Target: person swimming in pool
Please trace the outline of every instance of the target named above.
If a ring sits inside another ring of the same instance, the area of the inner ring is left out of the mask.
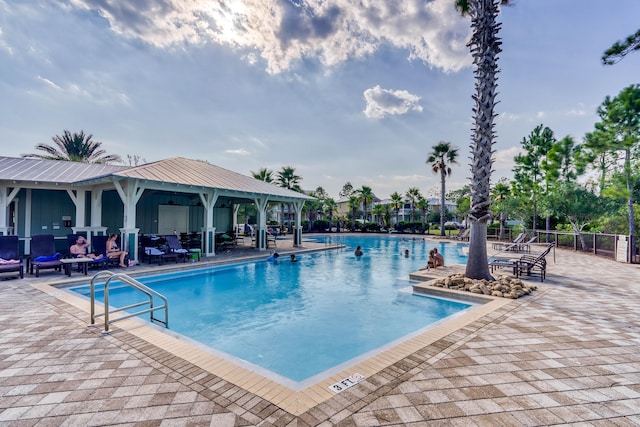
[[[290,254],[290,261],[293,262],[298,262],[298,259],[297,259],[295,254]]]
[[[363,255],[363,251],[360,245],[358,245],[354,253],[356,257],[359,257]]]

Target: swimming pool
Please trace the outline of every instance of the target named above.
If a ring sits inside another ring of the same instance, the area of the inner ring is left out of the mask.
[[[461,245],[407,240],[395,236],[383,237],[347,237],[339,238],[348,249],[316,252],[300,255],[298,263],[291,263],[287,257],[275,263],[260,261],[137,278],[169,299],[169,323],[170,329],[217,350],[296,382],[312,379],[388,346],[400,339],[419,332],[443,319],[469,308],[470,304],[415,295],[402,290],[409,285],[408,274],[424,265],[429,250],[436,245],[450,263],[464,262]],[[115,307],[131,304],[132,293],[128,288],[111,287],[110,301]],[[357,259],[352,252],[360,244],[366,254]],[[87,295],[87,286],[72,290]],[[404,256],[405,249],[409,249],[409,257]]]

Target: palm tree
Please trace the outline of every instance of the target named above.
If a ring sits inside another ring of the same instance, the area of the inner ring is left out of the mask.
[[[431,164],[433,172],[440,174],[441,186],[440,209],[440,232],[441,236],[445,236],[445,202],[445,185],[446,177],[451,175],[451,169],[450,164],[457,163],[458,150],[452,147],[450,143],[442,141],[433,147],[433,151],[428,156],[426,163]]]
[[[405,195],[410,203],[411,205],[411,222],[415,221],[414,220],[415,206],[416,201],[420,199],[422,196],[419,189],[417,187],[413,187],[408,189]]]
[[[501,26],[497,21],[499,6],[508,4],[509,0],[455,0],[456,9],[471,19],[472,36],[468,44],[474,63],[475,86],[473,114],[474,122],[471,146],[471,204],[468,218],[470,223],[469,253],[465,276],[474,279],[492,279],[487,260],[487,223],[490,217],[490,180],[492,169],[492,150],[495,135],[494,130],[495,109],[497,90],[498,56],[501,51],[501,41],[498,35]]]
[[[384,226],[385,224],[385,217],[384,219],[385,214],[388,210],[388,206],[386,205],[381,204],[377,204],[373,207],[372,212],[372,214],[375,215],[376,219],[376,224]]]
[[[329,232],[333,231],[332,230],[332,226],[333,214],[337,209],[338,208],[337,204],[334,199],[330,197],[326,197],[324,200],[324,211],[326,212],[329,222]]]
[[[423,197],[420,197],[417,202],[416,206],[417,206],[421,213],[421,214],[422,227],[424,231],[428,208],[429,204],[427,200]]]
[[[349,208],[351,211],[351,232],[355,232],[355,221],[358,209],[359,209],[360,205],[360,201],[358,197],[354,195],[350,195],[349,197],[348,204]]]
[[[256,179],[269,183],[273,183],[273,171],[265,167],[264,168],[260,168],[258,172],[250,171],[251,175]]]
[[[302,190],[299,184],[302,178],[295,173],[295,168],[288,166],[283,166],[280,171],[277,172],[277,176],[276,180],[279,186],[286,188],[293,191],[302,192]],[[281,227],[283,231],[285,227],[284,208],[284,202],[281,205],[282,218],[281,219]],[[288,212],[290,212],[292,207],[288,203]]]
[[[395,211],[396,226],[398,225],[399,219],[399,210],[400,208],[403,204],[403,197],[396,191],[390,195],[391,200]]]
[[[505,182],[498,182],[493,188],[492,197],[494,202],[497,206],[500,213],[499,216],[500,229],[499,234],[499,238],[500,240],[504,239],[504,233],[506,217],[504,202],[507,197],[511,194],[511,190],[509,184]]]
[[[373,202],[375,197],[371,188],[367,186],[363,186],[354,192],[359,202],[363,204],[364,220],[367,221],[367,207]]]
[[[37,144],[34,148],[48,154],[22,154],[22,157],[52,160],[62,160],[78,162],[109,164],[115,162],[123,162],[119,155],[106,154],[105,150],[101,149],[102,142],[92,141],[93,135],[85,135],[83,131],[71,134],[68,130],[64,130],[62,136],[57,135],[51,138],[57,147],[45,144]]]

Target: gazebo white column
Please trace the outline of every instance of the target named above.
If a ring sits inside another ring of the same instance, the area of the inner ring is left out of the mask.
[[[138,238],[139,228],[135,228],[136,222],[136,206],[144,191],[144,188],[139,188],[137,180],[130,180],[122,181],[114,180],[114,185],[124,205],[123,212],[123,226],[120,230],[122,246],[124,250],[128,251],[130,259],[138,261]]]
[[[262,197],[256,197],[254,200],[257,210],[257,228],[255,232],[256,233],[255,246],[259,251],[266,251],[266,211],[269,203],[268,197],[264,196]]]
[[[7,214],[9,205],[16,196],[21,188],[15,186],[9,193],[9,187],[4,185],[0,187],[0,235],[10,235],[13,231],[11,227],[9,227]]]
[[[294,247],[300,247],[302,244],[302,233],[301,218],[302,210],[304,205],[304,201],[297,201],[293,203],[295,211],[296,219],[295,217],[294,237],[294,241],[293,243]]]
[[[204,226],[202,230],[202,243],[205,256],[215,256],[215,234],[216,228],[212,225],[214,224],[213,220],[214,208],[216,202],[219,197],[219,194],[217,190],[212,190],[198,194],[204,207]]]

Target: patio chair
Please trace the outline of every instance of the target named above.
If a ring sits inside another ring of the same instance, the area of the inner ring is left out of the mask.
[[[276,235],[271,233],[267,233],[267,238],[266,245],[268,249],[272,244],[275,247],[277,247],[277,237]]]
[[[35,270],[35,276],[39,277],[40,270],[49,269],[53,269],[60,272],[62,271],[63,263],[59,260],[62,256],[55,248],[55,235],[48,234],[44,235],[31,235],[31,246],[29,262],[30,265],[29,270],[30,274],[34,274],[34,268]]]
[[[525,242],[519,243],[516,245],[518,246],[513,249],[514,251],[523,252],[531,252],[531,244],[535,242],[537,240],[537,236],[534,236],[529,240]]]
[[[19,240],[18,236],[0,236],[0,273],[16,273],[22,279],[24,276],[24,265],[22,260],[19,255]]]
[[[236,242],[234,238],[227,233],[217,234],[215,238],[216,240],[216,251],[218,252],[225,251],[229,251],[236,247]]]
[[[179,257],[178,253],[171,252],[166,237],[170,236],[175,237],[174,235],[170,235],[157,239],[151,239],[150,237],[146,236],[140,238],[140,249],[139,254],[141,263],[146,261],[150,264],[156,262],[161,265],[166,261],[173,260],[177,263]]]
[[[106,240],[102,241],[99,236],[94,236],[91,245],[91,251],[87,250],[87,254],[91,253],[97,257],[88,262],[88,265],[84,265],[84,262],[76,264],[78,271],[85,270],[85,268],[103,268],[107,266],[110,261],[105,253],[106,245]],[[68,254],[63,258],[75,258],[75,255],[71,254],[70,247],[76,243],[78,235],[86,237],[85,233],[79,233],[77,234],[67,234],[67,240]],[[66,267],[69,274],[70,265]],[[97,255],[103,255],[98,258]]]
[[[468,228],[464,230],[456,236],[456,240],[464,241],[469,240],[470,228]]]
[[[546,267],[547,263],[545,257],[551,250],[556,244],[551,242],[543,252],[537,255],[524,255],[519,259],[518,264],[519,275],[521,276],[525,274],[529,276],[537,271],[540,276],[541,282],[545,280],[546,274]]]
[[[513,250],[513,249],[518,247],[518,244],[522,243],[526,237],[526,233],[522,232],[511,242],[510,243],[500,242],[496,242],[492,245],[494,249],[497,249],[507,251]]]
[[[108,236],[104,235],[96,235],[92,236],[91,243],[92,253],[96,255],[101,255],[99,254],[107,255],[107,247]],[[106,255],[101,265],[103,268],[107,268],[111,266],[115,267],[119,265],[119,258],[110,258]]]
[[[500,257],[491,256],[489,260],[489,265],[493,273],[495,268],[503,268],[505,267],[513,269],[513,274],[517,277],[525,275],[529,276],[535,273],[539,273],[542,282],[546,277],[546,257],[555,245],[554,243],[550,243],[541,254],[535,255],[526,254],[516,258]]]
[[[170,252],[177,254],[177,258],[182,258],[183,262],[186,262],[187,255],[190,251],[182,247],[180,241],[176,235],[166,235],[165,238],[167,246]]]

